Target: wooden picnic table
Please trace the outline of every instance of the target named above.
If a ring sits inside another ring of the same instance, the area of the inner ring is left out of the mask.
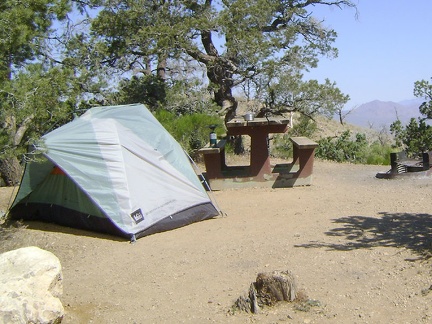
[[[251,121],[246,121],[242,118],[237,118],[233,119],[226,124],[228,135],[234,136],[237,135],[249,135],[251,139],[250,158],[250,170],[249,172],[251,176],[261,178],[267,174],[271,174],[271,168],[269,152],[269,139],[268,135],[271,133],[284,133],[287,131],[290,120],[284,118],[270,117],[268,118],[256,118]]]
[[[206,176],[212,189],[215,190],[221,190],[227,188],[237,188],[251,186],[269,186],[275,188],[289,187],[303,185],[310,185],[312,180],[313,165],[314,159],[314,150],[319,145],[315,142],[305,137],[292,137],[291,141],[293,144],[293,163],[277,164],[272,166],[270,162],[269,141],[269,133],[285,133],[288,129],[290,123],[290,119],[272,117],[270,118],[256,118],[251,121],[247,121],[242,118],[236,118],[226,123],[228,136],[248,135],[251,139],[250,154],[250,164],[247,166],[227,166],[225,162],[225,148],[226,140],[221,140],[215,145],[208,145],[199,150],[203,156],[206,168]]]

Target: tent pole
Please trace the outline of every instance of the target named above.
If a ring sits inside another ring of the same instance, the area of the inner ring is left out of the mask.
[[[213,192],[211,188],[201,171],[198,166],[188,153],[184,150],[183,150],[187,157],[189,158],[190,162],[195,170],[195,171],[200,179],[202,184],[205,184],[205,189],[211,194],[208,194],[212,202],[215,206],[219,212],[221,216],[227,216],[220,208],[215,198],[214,197]]]

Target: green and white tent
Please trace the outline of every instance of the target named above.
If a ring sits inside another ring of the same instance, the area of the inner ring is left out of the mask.
[[[143,104],[92,108],[80,117],[65,125],[43,136],[35,146],[36,159],[27,164],[19,190],[9,213],[14,219],[39,220],[53,222],[63,225],[127,237],[132,240],[147,235],[176,228],[216,216],[221,212],[211,200],[192,166],[188,157],[181,147]]]

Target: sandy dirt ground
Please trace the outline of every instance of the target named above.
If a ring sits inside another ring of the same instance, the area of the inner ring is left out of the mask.
[[[2,250],[23,246],[35,245],[53,252],[62,262],[64,281],[64,292],[61,299],[66,311],[63,323],[355,323],[431,323],[432,317],[432,277],[430,260],[432,239],[432,178],[393,180],[376,179],[375,174],[380,171],[387,171],[388,167],[341,164],[317,161],[315,166],[312,186],[281,189],[265,189],[253,188],[221,191],[212,193],[226,216],[194,224],[175,230],[141,238],[134,244],[107,236],[65,228],[56,225],[33,222],[24,223],[24,227],[3,239]],[[259,272],[270,272],[274,270],[289,270],[294,274],[298,286],[310,299],[303,303],[284,303],[271,308],[264,308],[260,314],[231,313],[230,309],[236,299],[247,291]],[[0,209],[4,209],[10,197],[11,188],[1,188]]]

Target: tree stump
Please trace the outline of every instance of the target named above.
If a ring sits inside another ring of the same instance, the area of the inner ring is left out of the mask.
[[[248,294],[239,297],[235,302],[234,307],[242,311],[245,311],[249,313],[259,313],[261,306],[274,306],[276,303],[281,301],[292,302],[297,298],[297,287],[295,279],[291,272],[287,271],[274,271],[271,273],[260,273],[257,275],[256,282],[251,283]]]
[[[256,280],[255,285],[259,299],[267,305],[271,306],[272,305],[279,301],[286,301],[291,302],[295,300],[297,292],[296,284],[294,276],[288,271],[275,271],[272,273],[259,273]]]
[[[249,313],[259,313],[259,309],[260,309],[258,304],[257,295],[254,283],[251,283],[248,294],[239,297],[234,304],[234,308]]]

